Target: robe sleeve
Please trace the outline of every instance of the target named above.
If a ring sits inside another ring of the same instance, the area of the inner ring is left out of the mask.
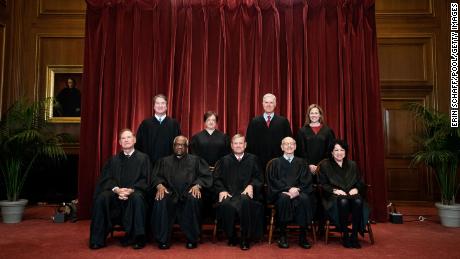
[[[297,148],[296,152],[298,155],[300,157],[304,159],[307,165],[309,164],[309,161],[306,144],[304,140],[304,132],[301,127],[298,132],[297,135],[296,140]]]
[[[214,192],[218,195],[221,192],[228,191],[227,187],[224,184],[222,177],[223,165],[224,163],[223,158],[216,163],[215,170],[213,174],[213,179],[214,183],[213,188]]]
[[[268,164],[267,168],[267,172],[268,181],[267,179],[269,195],[270,199],[274,199],[282,192],[288,191],[289,189],[279,178],[279,170],[280,170],[279,166],[279,161],[277,160],[273,160]]]
[[[296,187],[300,188],[300,191],[304,193],[310,194],[313,192],[312,179],[312,175],[308,170],[308,166],[303,163],[301,167],[300,176],[299,181],[300,179],[300,185]]]
[[[149,156],[146,156],[140,159],[143,159],[140,161],[141,163],[139,170],[140,170],[139,174],[139,178],[137,180],[134,184],[134,189],[139,191],[146,192],[148,189],[149,185],[148,179],[151,172],[151,168],[150,161],[148,157]]]
[[[189,146],[189,153],[195,155],[199,156],[197,139],[198,138],[198,134],[194,136],[191,139]]]
[[[254,198],[257,200],[261,200],[263,196],[262,191],[263,193],[263,180],[262,171],[260,165],[260,163],[257,158],[255,158],[252,173],[251,181],[249,184],[253,185],[253,190]]]
[[[139,126],[136,134],[136,138],[135,149],[136,149],[142,152],[146,153],[146,152],[145,148],[143,144],[145,136],[144,135],[144,123],[142,122]]]
[[[102,172],[95,190],[94,197],[95,198],[102,192],[107,190],[111,190],[118,185],[118,184],[117,180],[113,177],[114,172],[113,171],[113,158],[111,158],[104,166],[102,170]]]
[[[152,181],[150,187],[155,193],[156,191],[156,186],[160,184],[164,185],[167,188],[169,188],[167,180],[164,175],[163,173],[164,163],[164,159],[159,159],[155,164],[152,175]]]
[[[203,188],[211,188],[212,186],[213,179],[210,171],[209,170],[209,166],[205,160],[201,158],[197,157],[198,161],[197,168],[197,177],[193,183],[193,185],[198,184]]]
[[[327,175],[328,169],[330,169],[330,168],[327,163],[324,163],[320,168],[319,178],[321,186],[323,193],[324,196],[327,197],[331,196],[333,193],[334,186],[331,184],[329,179]]]
[[[253,118],[248,125],[247,129],[246,134],[247,147],[246,152],[250,153],[254,153],[255,149],[254,147],[255,145],[255,139],[257,135],[255,124],[255,120]]]

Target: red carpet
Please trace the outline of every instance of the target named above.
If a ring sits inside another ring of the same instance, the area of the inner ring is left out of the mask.
[[[279,249],[275,244],[269,245],[266,241],[253,245],[249,251],[242,251],[238,248],[227,246],[225,241],[221,240],[215,244],[210,242],[209,230],[203,238],[205,242],[194,250],[186,250],[183,239],[174,242],[170,250],[162,251],[152,244],[141,250],[134,250],[129,247],[121,247],[116,239],[109,239],[107,247],[101,250],[93,251],[87,248],[89,228],[89,221],[85,220],[74,223],[55,224],[49,219],[53,214],[53,208],[34,207],[27,209],[23,223],[17,224],[6,224],[0,223],[0,258],[109,258],[238,258],[291,258],[363,258],[460,258],[460,228],[456,229],[442,227],[439,223],[435,207],[418,207],[408,206],[399,208],[404,215],[405,224],[400,225],[381,223],[373,225],[374,234],[376,241],[375,245],[370,245],[368,237],[362,242],[363,248],[359,250],[343,248],[338,239],[334,239],[326,246],[321,238],[310,250],[305,250],[298,247],[295,238],[290,240],[291,248],[284,250]],[[418,215],[428,216],[428,220],[422,221],[409,221],[417,219]],[[182,239],[180,234],[173,235]],[[118,236],[123,234],[117,232]]]

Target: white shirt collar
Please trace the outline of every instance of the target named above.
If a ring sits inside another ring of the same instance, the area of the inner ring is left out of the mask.
[[[283,154],[283,156],[287,161],[292,162],[292,161],[294,157],[294,155],[289,156],[285,154]]]
[[[155,114],[155,118],[159,121],[163,121],[165,119],[166,115],[166,114],[160,116],[160,115]]]
[[[274,116],[274,112],[271,113],[264,113],[263,116],[266,122],[268,118],[269,115],[271,119],[272,120]]]
[[[123,151],[124,155],[129,156],[130,156],[134,153],[135,149],[131,149],[133,150],[129,153],[125,153],[127,152]]]

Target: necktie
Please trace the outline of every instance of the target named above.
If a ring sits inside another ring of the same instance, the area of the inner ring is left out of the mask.
[[[268,128],[270,125],[271,120],[271,116],[269,114],[267,117],[267,121],[266,122]]]
[[[160,125],[162,122],[162,118],[161,117],[159,118],[158,119]]]

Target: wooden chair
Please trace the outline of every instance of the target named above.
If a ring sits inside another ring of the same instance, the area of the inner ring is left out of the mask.
[[[342,233],[335,228],[337,227],[333,225],[329,219],[326,219],[325,226],[325,243],[328,244],[329,239],[330,235],[334,232],[336,233],[340,233],[340,238],[342,237]],[[369,235],[370,243],[373,245],[375,242],[370,220],[367,221],[364,233],[366,233]],[[328,159],[324,159],[318,163],[317,170],[316,168],[315,172],[319,176],[321,164]],[[320,183],[318,186],[318,190],[322,195],[322,189]],[[367,184],[367,189],[365,190],[369,191],[371,187],[371,185]],[[327,213],[324,214],[327,215]],[[335,236],[330,236],[333,237]]]
[[[270,245],[272,242],[274,226],[275,226],[275,220],[276,212],[275,205],[271,204],[267,204],[266,207],[270,212],[268,230],[268,244]],[[316,228],[316,224],[313,220],[309,226],[309,230],[310,228],[312,232],[313,241],[315,244],[316,240],[316,234],[317,230]],[[265,193],[269,194],[268,193],[268,186],[267,181],[268,177],[269,176],[265,175],[265,185],[264,183]],[[272,159],[267,163],[265,172],[267,172],[271,166],[272,162],[277,158],[273,158],[275,159]],[[290,228],[294,228],[298,229],[300,227],[296,226],[288,226],[288,230]]]

